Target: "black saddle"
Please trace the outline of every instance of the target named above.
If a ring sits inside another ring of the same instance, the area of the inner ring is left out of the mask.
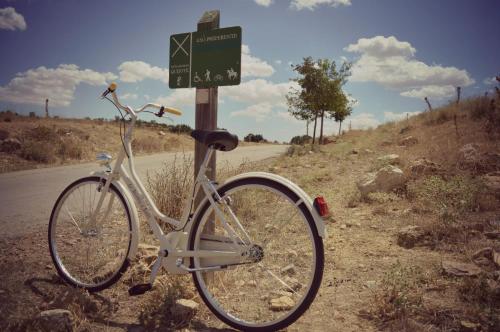
[[[230,151],[236,148],[238,144],[238,138],[236,135],[232,134],[225,130],[193,130],[190,135],[197,141],[212,147],[217,150],[224,151]]]

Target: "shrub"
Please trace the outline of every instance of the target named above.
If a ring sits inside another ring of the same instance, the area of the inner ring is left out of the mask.
[[[161,139],[150,137],[138,137],[133,139],[132,144],[132,148],[137,151],[140,152],[144,152],[148,153],[162,151],[163,149],[163,143]]]
[[[32,139],[37,141],[56,142],[59,140],[59,136],[56,130],[55,129],[43,126],[40,126],[33,128],[28,132],[26,136]]]
[[[312,138],[311,136],[307,135],[303,135],[301,136],[295,136],[290,140],[290,144],[303,145],[309,143]]]
[[[266,141],[261,134],[255,134],[249,133],[244,139],[245,142],[259,142]]]
[[[24,142],[19,154],[23,159],[44,163],[53,163],[56,159],[56,148],[54,145],[47,142],[30,140]]]
[[[83,148],[80,142],[76,139],[72,138],[68,138],[68,139],[63,140],[59,146],[58,153],[60,157],[64,160],[69,159],[78,159],[76,160],[82,159],[84,153]]]
[[[479,97],[477,98],[469,101],[470,106],[469,111],[469,113],[472,119],[477,120],[483,118],[487,116],[490,110],[490,99],[486,97]]]
[[[442,178],[437,176],[431,176],[415,182],[408,185],[408,194],[409,198],[415,199],[420,209],[434,212],[444,221],[455,221],[458,216],[465,212],[472,211],[476,206],[477,199],[482,187],[480,181],[463,176],[455,176],[448,180]]]
[[[1,129],[0,130],[0,140],[3,140],[8,138],[9,136],[9,132],[7,130]]]

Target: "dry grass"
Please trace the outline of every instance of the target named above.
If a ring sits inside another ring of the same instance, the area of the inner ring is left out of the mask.
[[[10,116],[8,122],[0,121],[0,139],[11,138],[18,139],[21,143],[21,148],[13,151],[0,152],[0,172],[5,172],[23,169],[34,168],[46,165],[58,165],[90,161],[94,160],[96,154],[105,150],[115,156],[122,148],[119,123],[112,121],[97,120],[42,118],[33,118],[14,116]],[[146,127],[135,128],[133,145],[134,152],[138,155],[170,151],[181,151],[193,149],[193,140],[186,134],[176,134],[165,132],[160,135],[162,128]]]

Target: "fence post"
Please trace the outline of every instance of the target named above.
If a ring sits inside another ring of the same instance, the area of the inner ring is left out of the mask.
[[[48,97],[45,101],[45,117],[48,118],[49,118],[49,114],[48,105],[49,101]]]
[[[457,95],[457,99],[456,104],[458,105],[460,101],[461,91],[461,87],[459,86],[456,87]]]
[[[433,110],[431,105],[427,97],[424,98],[424,99],[426,102],[428,106],[428,109],[431,113],[432,111]]]

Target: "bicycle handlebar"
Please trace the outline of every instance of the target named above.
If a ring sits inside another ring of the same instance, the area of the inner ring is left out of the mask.
[[[132,108],[123,106],[119,101],[116,92],[117,84],[113,82],[109,86],[106,91],[103,92],[101,96],[103,98],[107,96],[111,92],[114,103],[115,101],[116,106],[128,113],[135,115],[142,112],[148,108],[154,108],[160,111],[154,115],[160,117],[166,112],[171,114],[180,116],[182,113],[181,111],[174,108],[168,107],[164,107],[164,106],[152,103],[148,103],[143,106],[137,110],[133,110]]]

